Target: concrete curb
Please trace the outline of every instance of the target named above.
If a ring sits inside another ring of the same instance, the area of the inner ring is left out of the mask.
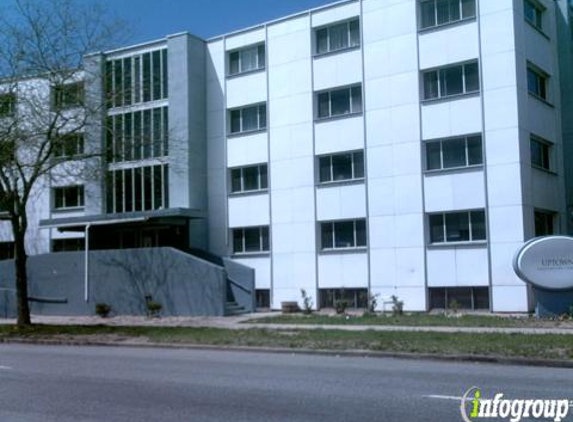
[[[470,362],[486,364],[562,368],[573,368],[573,360],[560,360],[517,358],[481,355],[442,355],[423,353],[382,352],[365,350],[347,350],[295,349],[264,347],[232,346],[225,346],[194,344],[164,343],[152,343],[128,341],[106,341],[36,339],[16,338],[0,338],[0,344],[18,344],[52,346],[101,347],[118,347],[141,348],[198,350],[271,353],[297,355],[297,354],[322,356],[391,359],[426,360],[446,362]]]

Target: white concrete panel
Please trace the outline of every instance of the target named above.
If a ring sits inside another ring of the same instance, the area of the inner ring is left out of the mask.
[[[302,157],[296,159],[281,161],[272,161],[271,170],[272,189],[275,191],[285,189],[305,187],[314,187],[314,161],[313,157]]]
[[[489,286],[487,252],[487,248],[483,247],[459,247],[457,248],[439,248],[429,249],[427,253],[428,277],[428,286],[433,287],[452,287],[475,286]]]
[[[420,69],[427,69],[465,61],[475,59],[479,57],[478,28],[476,22],[471,22],[461,25],[457,25],[441,29],[436,31],[425,32],[419,35]]]
[[[392,134],[391,130],[392,112],[391,108],[385,108],[387,109],[371,110],[373,111],[366,110],[366,125],[368,137],[367,138],[368,147],[384,145],[388,145],[392,143]]]
[[[370,216],[385,216],[394,214],[394,208],[395,204],[394,199],[395,193],[395,187],[393,178],[385,178],[383,179],[376,179],[370,180],[368,184],[369,194],[369,212]]]
[[[493,286],[493,299],[492,308],[494,312],[529,312],[528,303],[527,288],[523,282],[521,286]]]
[[[524,237],[523,228],[523,209],[519,206],[495,207],[490,206],[488,213],[490,232],[490,240],[492,243],[492,251],[496,243],[501,242],[523,242]],[[507,261],[509,266],[511,261]]]
[[[247,266],[255,270],[255,289],[269,289],[271,286],[271,257],[252,257],[250,258],[233,258],[234,261]]]
[[[424,251],[422,247],[417,248],[403,248],[395,249],[395,260],[396,264],[395,275],[396,284],[401,287],[406,286],[425,286],[425,276]]]
[[[344,151],[361,150],[364,148],[364,123],[362,115],[347,118],[324,121],[319,122],[315,124],[315,149],[317,155],[325,154]]]
[[[456,250],[453,248],[436,248],[427,250],[427,269],[428,287],[435,287],[456,286],[457,282],[456,275]]]
[[[384,216],[370,216],[368,225],[369,233],[369,246],[373,249],[387,249],[391,251],[395,246],[396,242],[395,235],[395,216],[389,215]],[[392,257],[392,269],[394,265],[393,262],[393,254]]]
[[[257,72],[238,77],[234,77],[227,80],[227,108],[233,108],[245,106],[257,103],[265,103],[267,100],[267,95],[266,72]]]
[[[541,209],[552,210],[559,211],[564,197],[558,176],[552,173],[548,173],[537,169],[531,168],[530,172],[531,178],[531,188],[527,189],[531,195],[531,199],[530,203],[535,207]]]
[[[223,41],[219,39],[218,41],[214,41],[207,44],[208,52],[206,56],[206,77],[208,82],[218,81],[221,85],[225,77],[225,55]]]
[[[399,36],[387,40],[383,40],[370,43],[364,46],[365,58],[364,62],[365,68],[365,78],[368,80],[398,74],[418,71],[417,48],[417,37],[416,32]]]
[[[492,14],[504,11],[513,11],[513,0],[497,0],[492,2],[485,1],[480,3],[480,14],[483,18],[483,16]]]
[[[485,120],[487,130],[505,129],[515,127],[519,125],[518,115],[517,92],[515,87],[492,90],[484,92]]]
[[[227,140],[227,161],[228,167],[234,167],[252,164],[264,163],[268,161],[267,134],[263,132],[251,135],[247,135],[230,137]]]
[[[540,101],[534,97],[527,95],[527,115],[526,126],[530,132],[536,135],[555,142],[560,138],[555,131],[557,131],[556,122],[557,114],[555,109]]]
[[[379,146],[368,148],[366,157],[368,166],[368,176],[370,180],[389,177],[394,174],[393,145],[384,145],[383,146]]]
[[[269,124],[273,127],[279,127],[289,125],[296,125],[309,122],[313,120],[313,108],[312,95],[309,91],[308,93],[300,94],[276,99],[270,102],[268,110],[270,119]]]
[[[365,188],[364,184],[352,184],[354,185],[322,187],[317,188],[317,220],[322,221],[356,218],[362,218],[366,217],[366,209]]]
[[[311,221],[296,223],[275,223],[276,220],[273,220],[272,236],[273,246],[273,253],[278,254],[285,254],[303,252],[314,252],[316,249],[316,225]]]
[[[485,208],[485,192],[483,171],[481,170],[456,173],[447,173],[428,175],[424,178],[425,190],[425,208],[426,212],[433,212],[476,209]]]
[[[508,51],[515,50],[515,39],[514,16],[513,10],[504,8],[505,10],[495,13],[485,14],[481,11],[480,23],[481,27],[481,40],[482,56],[487,56],[491,54]],[[491,3],[486,1],[480,2],[480,8],[483,3]],[[500,1],[505,5],[507,0]],[[497,1],[491,2],[496,3]]]
[[[368,261],[366,252],[362,253],[323,254],[318,256],[318,272],[319,276],[318,281],[319,288],[368,288]]]
[[[312,13],[312,27],[318,27],[331,24],[336,22],[350,19],[359,16],[360,12],[360,7],[359,2],[352,2],[352,3],[329,7],[323,10],[319,10]]]
[[[520,137],[518,127],[505,129],[488,131],[486,134],[485,141],[487,161],[488,165],[493,166],[503,164],[507,164],[518,163],[520,160]]]
[[[312,92],[311,66],[308,60],[300,60],[290,63],[273,67],[269,73],[269,96],[272,101],[277,98],[307,93],[310,96]]]
[[[312,123],[304,123],[304,124],[284,126],[271,129],[270,140],[272,147],[272,157],[273,161],[281,161],[313,155]]]
[[[265,28],[259,28],[257,29],[226,37],[226,47],[227,51],[233,50],[244,47],[263,42],[265,41]]]
[[[333,88],[362,82],[362,58],[360,50],[352,50],[350,51],[315,58],[313,64],[314,86],[315,91]]]
[[[482,69],[481,86],[485,91],[514,86],[517,84],[517,74],[516,70],[517,66],[516,56],[514,51],[506,51],[485,56],[482,60]]]
[[[521,164],[506,164],[504,165],[488,166],[488,193],[489,203],[491,207],[500,206],[509,206],[522,204],[521,171]]]
[[[394,1],[390,2],[374,1],[363,2],[364,39],[366,44],[380,40],[417,32],[416,15],[416,5],[414,1]]]
[[[396,274],[396,259],[394,249],[377,249],[371,248],[370,253],[370,258],[371,272],[370,274],[372,287],[377,286],[396,287],[395,272]]]
[[[278,253],[273,255],[273,272],[274,276],[272,309],[280,309],[281,302],[286,301],[298,301],[300,306],[302,307],[301,289],[305,289],[308,295],[312,297],[315,306],[317,302],[316,281],[316,263],[314,253],[288,253],[286,254]]]
[[[481,101],[479,96],[468,96],[459,98],[453,101],[441,102],[433,102],[425,103],[422,108],[422,123],[423,138],[427,140],[432,139],[476,133],[482,132],[482,122]]]
[[[261,194],[257,195],[252,195],[229,197],[229,226],[232,228],[238,227],[261,226],[269,224],[269,199],[268,194]]]
[[[312,222],[313,226],[311,230],[314,234],[315,230],[314,225],[315,224],[314,215],[314,185],[309,187],[294,189],[274,190],[271,196],[273,215],[273,225],[283,223],[308,222]]]
[[[225,110],[224,85],[224,81],[217,79],[213,79],[215,80],[208,81],[206,85],[207,93],[206,101],[207,105],[207,111],[210,112],[216,111]]]
[[[400,248],[405,248],[424,247],[424,228],[423,224],[424,220],[424,216],[420,213],[414,214],[402,214],[394,216],[395,243],[395,247]]]
[[[393,178],[394,184],[394,194],[395,214],[422,213],[422,189],[420,175],[408,175],[406,176],[398,176]]]

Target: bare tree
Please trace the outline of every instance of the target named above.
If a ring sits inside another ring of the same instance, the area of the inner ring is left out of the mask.
[[[82,67],[87,54],[111,48],[126,40],[125,25],[101,6],[73,0],[16,0],[13,7],[0,9],[0,119],[0,208],[10,222],[13,236],[18,315],[18,326],[31,325],[28,292],[26,238],[33,199],[55,178],[83,178],[100,163],[101,141],[84,145],[83,134],[95,131],[93,125],[103,124],[102,95],[90,94],[88,87],[92,81],[101,80],[100,71],[91,73]]]

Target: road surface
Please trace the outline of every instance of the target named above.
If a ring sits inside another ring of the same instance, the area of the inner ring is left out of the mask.
[[[356,358],[224,351],[102,347],[58,347],[15,345],[0,345],[0,422],[143,422],[232,421],[264,422],[281,421],[329,421],[450,422],[461,421],[458,398],[472,386],[481,387],[485,397],[499,391],[512,398],[573,398],[573,370],[480,364],[369,358]],[[573,421],[573,408],[567,420]]]

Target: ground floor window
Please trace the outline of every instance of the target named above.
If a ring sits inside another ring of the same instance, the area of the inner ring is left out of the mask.
[[[233,253],[237,254],[269,252],[269,226],[262,226],[260,227],[236,228],[232,230],[233,240]]]
[[[555,221],[556,213],[547,211],[534,210],[535,234],[536,237],[543,236],[549,236],[555,234]]]
[[[14,242],[0,242],[0,260],[14,259]]]
[[[335,308],[337,303],[337,302],[344,301],[347,303],[347,307],[352,308],[366,308],[368,300],[368,293],[367,289],[319,289],[320,301],[320,308]]]
[[[257,289],[256,292],[256,307],[259,308],[270,308],[270,290],[268,289]]]
[[[478,310],[489,310],[490,306],[489,299],[489,287],[453,287],[449,288],[429,288],[430,298],[430,309],[455,309]]]
[[[52,252],[60,252],[81,251],[85,251],[85,242],[84,238],[67,238],[65,239],[52,239]]]

